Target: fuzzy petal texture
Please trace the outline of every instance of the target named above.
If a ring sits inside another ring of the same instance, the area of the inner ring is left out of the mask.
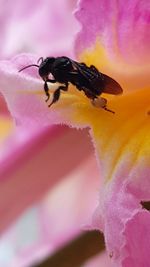
[[[149,254],[149,245],[150,227],[147,227],[149,219],[149,215],[148,211],[142,209],[140,201],[150,201],[150,126],[149,122],[150,118],[149,114],[150,108],[150,88],[149,56],[148,49],[150,45],[150,39],[148,31],[150,14],[149,9],[149,2],[143,1],[134,1],[125,3],[122,1],[93,1],[93,2],[81,0],[79,6],[76,16],[82,24],[82,29],[77,38],[76,45],[76,52],[80,59],[90,64],[96,65],[100,71],[106,73],[115,78],[123,86],[123,94],[121,97],[107,98],[116,112],[115,117],[100,115],[100,126],[98,121],[88,114],[86,118],[91,122],[95,144],[101,168],[101,173],[104,180],[103,188],[100,191],[100,201],[93,220],[93,225],[104,232],[107,250],[114,267],[124,267],[149,266],[148,256]],[[90,21],[90,35],[88,29],[88,21]],[[149,240],[146,242],[145,237]]]
[[[123,265],[124,267],[135,266],[139,267],[144,266],[149,266],[149,253],[148,253],[150,246],[150,234],[149,227],[150,215],[148,211],[139,211],[128,221],[127,221],[125,229],[123,233],[123,235],[125,238],[125,243],[123,249],[122,247],[123,252],[126,256],[124,260],[123,261]]]
[[[18,123],[33,124],[42,125],[60,122],[80,126],[90,125],[92,129],[92,133],[101,169],[101,176],[104,182],[103,190],[100,195],[100,205],[95,216],[94,225],[96,227],[104,232],[108,252],[115,266],[123,266],[124,262],[127,258],[131,259],[128,248],[125,256],[122,247],[124,243],[124,237],[122,233],[126,228],[127,221],[133,217],[137,209],[142,210],[140,204],[141,200],[149,200],[150,196],[149,188],[150,158],[149,148],[150,136],[149,116],[148,112],[149,108],[150,90],[142,88],[141,90],[125,91],[123,96],[115,97],[116,96],[109,97],[109,104],[111,109],[116,111],[115,115],[109,113],[105,111],[91,106],[88,99],[71,88],[71,90],[62,96],[60,101],[49,111],[42,96],[42,83],[36,78],[36,74],[31,70],[24,74],[19,75],[16,70],[18,66],[8,73],[8,69],[3,68],[3,88],[7,89],[2,91],[6,97],[9,108]],[[16,76],[22,86],[11,82],[13,90],[13,98],[10,98],[9,85],[12,78],[15,82]],[[18,56],[16,62],[21,59],[32,59],[28,56]],[[147,260],[141,254],[141,262]],[[22,91],[26,93],[22,97]],[[41,95],[36,93],[41,91]],[[53,90],[53,86],[49,89]],[[42,108],[40,112],[40,104]]]
[[[135,194],[135,190],[128,178],[127,176],[123,176],[119,182],[119,178],[115,180],[111,183],[107,183],[100,192],[100,201],[94,216],[93,221],[93,225],[99,229],[104,232],[105,236],[106,247],[113,266],[125,267],[136,266],[148,266],[148,257],[150,235],[149,222],[149,211],[142,209],[142,205],[140,203],[142,199],[149,198],[150,193],[148,188],[143,193],[139,190],[139,192]],[[144,176],[139,176],[139,179],[143,178],[143,182],[141,185],[141,191],[142,191],[146,183],[149,184],[149,174],[144,180]],[[135,180],[134,183],[135,186]]]
[[[147,267],[147,258],[144,253],[144,249],[148,252],[148,245],[150,244],[145,242],[145,236],[142,241],[143,249],[137,260],[136,252],[139,254],[140,248],[139,240],[143,234],[148,237],[150,232],[150,228],[147,227],[146,220],[149,215],[148,211],[143,211],[140,202],[150,200],[150,98],[150,93],[149,56],[148,52],[149,43],[148,22],[149,6],[148,1],[132,1],[132,3],[120,1],[95,1],[80,1],[78,10],[76,15],[82,24],[82,29],[76,41],[76,48],[78,59],[83,61],[88,65],[94,65],[100,70],[118,81],[123,88],[123,94],[119,96],[111,95],[104,95],[108,102],[107,107],[115,112],[115,114],[108,112],[101,108],[96,108],[92,106],[88,98],[81,92],[77,91],[75,87],[69,86],[68,92],[62,93],[59,101],[49,109],[47,107],[44,101],[43,84],[36,75],[36,71],[30,69],[18,74],[17,70],[22,67],[30,63],[35,63],[37,59],[29,55],[21,55],[11,60],[0,63],[0,76],[1,90],[6,99],[10,111],[18,124],[34,125],[48,125],[54,123],[65,123],[72,126],[81,127],[89,126],[91,131],[103,182],[103,186],[100,192],[100,199],[99,206],[95,214],[93,225],[104,232],[106,243],[108,253],[115,267],[137,267],[138,262]],[[136,29],[126,26],[129,21],[134,26],[134,20],[136,24]],[[55,85],[50,84],[50,95],[56,89]],[[137,243],[130,241],[131,230],[133,234]],[[137,226],[138,224],[140,231],[139,236]],[[116,35],[118,36],[117,42]]]

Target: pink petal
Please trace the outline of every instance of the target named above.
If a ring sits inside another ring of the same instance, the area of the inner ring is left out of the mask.
[[[106,253],[107,252],[103,252],[90,259],[81,267],[102,267],[100,266],[105,267],[111,267],[111,262]]]
[[[126,224],[125,229],[123,233],[123,235],[125,239],[124,245],[122,249],[122,254],[124,254],[125,258],[122,262],[122,266],[125,267],[134,267],[149,266],[149,258],[150,238],[150,229],[149,225],[150,219],[150,213],[147,211],[138,211]]]
[[[51,0],[50,2],[45,0],[43,1],[21,1],[16,0],[12,2],[10,0],[6,2],[1,1],[1,5],[3,6],[3,11],[0,15],[1,28],[0,37],[1,41],[0,48],[0,53],[2,57],[9,57],[15,54],[23,51],[36,53],[40,56],[45,56],[56,53],[67,54],[71,49],[74,36],[78,28],[78,24],[73,15],[72,12],[74,8],[74,4],[71,5],[70,1],[62,0],[64,1]]]
[[[59,182],[44,198],[39,204],[34,205],[25,212],[9,229],[3,236],[0,243],[0,264],[4,267],[6,267],[6,261],[9,267],[22,266],[28,266],[39,260],[41,261],[45,256],[49,255],[76,235],[90,222],[92,214],[97,202],[97,196],[96,192],[98,187],[99,181],[95,178],[98,176],[98,172],[95,160],[93,156],[90,156],[82,162],[79,166],[74,169],[66,176],[64,180]],[[83,190],[86,192],[84,198],[81,193]],[[4,256],[4,248],[7,252]]]
[[[4,99],[2,95],[1,94],[0,92],[0,115],[4,114],[2,115],[8,115],[9,113]]]
[[[1,81],[1,91],[5,98],[8,105],[8,108],[15,119],[17,124],[19,124],[21,120],[25,125],[30,125],[32,126],[43,122],[44,125],[48,124],[49,119],[49,123],[55,121],[57,117],[57,114],[53,115],[49,112],[49,108],[48,108],[44,98],[43,82],[39,78],[37,68],[31,68],[27,70],[27,76],[23,72],[18,74],[18,70],[22,67],[37,61],[37,57],[29,55],[16,56],[18,57],[13,58],[9,65],[7,61],[2,61],[1,64],[0,76],[2,80]],[[35,94],[36,91],[41,91],[41,95],[43,95],[43,100],[40,95]],[[11,88],[9,87],[11,83]]]
[[[93,48],[94,44],[98,41],[105,46],[109,56],[117,58],[120,57],[126,62],[133,63],[148,64],[150,59],[149,53],[150,41],[150,33],[149,29],[150,23],[150,6],[148,1],[144,1],[136,0],[123,2],[122,0],[118,1],[109,0],[105,1],[97,0],[90,1],[80,0],[79,3],[78,11],[76,12],[76,16],[82,26],[82,28],[78,35],[76,42],[77,51],[81,53],[85,48]]]
[[[149,237],[150,233],[149,223],[149,212],[143,210],[141,204],[140,204],[142,200],[148,201],[150,198],[150,185],[149,181],[150,173],[150,167],[144,168],[143,164],[139,162],[127,175],[127,168],[130,168],[127,166],[127,162],[121,165],[112,182],[103,187],[100,194],[100,203],[95,214],[94,219],[94,225],[103,231],[104,231],[105,237],[106,246],[111,259],[115,267],[126,267],[147,266],[148,260]],[[145,239],[146,236],[147,242]]]
[[[26,126],[36,127],[40,125],[46,126],[47,125],[62,123],[67,124],[72,126],[73,122],[71,121],[72,113],[70,112],[70,108],[75,111],[74,107],[74,103],[79,105],[78,96],[72,94],[71,98],[68,98],[67,99],[68,93],[61,95],[60,100],[64,95],[66,96],[65,101],[58,101],[57,105],[58,104],[62,104],[64,108],[55,109],[56,105],[53,105],[52,108],[48,108],[48,103],[45,103],[46,97],[44,90],[44,83],[40,77],[39,78],[38,69],[34,67],[28,69],[21,72],[18,72],[21,68],[30,64],[37,62],[37,56],[32,55],[28,54],[22,54],[15,57],[11,60],[1,61],[0,66],[1,91],[6,100],[7,105],[9,110],[17,125],[22,124]],[[58,88],[59,84],[58,83],[52,84],[51,82],[49,90],[51,97],[50,102],[54,91]],[[70,103],[70,99],[72,99]]]
[[[36,133],[35,131],[31,132],[29,128],[28,129],[14,134],[4,145],[5,147],[1,149],[1,158],[0,181],[1,185],[0,200],[0,212],[1,216],[0,227],[0,232],[7,228],[17,216],[27,207],[32,203],[37,201],[51,188],[62,179],[73,169],[87,157],[91,150],[88,140],[82,131],[79,133],[74,130],[62,129],[62,132],[57,129],[44,129],[40,132]],[[73,141],[78,139],[78,145]],[[84,144],[84,150],[81,148]]]
[[[46,97],[44,90],[44,83],[40,77],[38,73],[38,68],[32,67],[20,72],[18,71],[23,67],[28,65],[37,62],[37,56],[32,55],[28,54],[22,54],[15,57],[10,60],[2,61],[0,63],[0,75],[1,91],[5,98],[9,110],[17,125],[23,124],[27,126],[35,127],[44,126],[55,124],[62,123],[73,126],[73,125],[77,125],[77,127],[84,127],[90,124],[84,123],[80,125],[80,124],[73,120],[73,116],[77,116],[77,113],[80,112],[79,108],[80,104],[80,100],[85,99],[88,107],[89,103],[88,98],[84,96],[84,94],[74,88],[68,88],[68,92],[61,93],[60,100],[54,105],[50,108],[48,108],[49,103],[45,103]],[[50,102],[54,92],[60,84],[58,83],[49,83],[49,92],[51,97]],[[83,102],[83,108],[85,105]]]

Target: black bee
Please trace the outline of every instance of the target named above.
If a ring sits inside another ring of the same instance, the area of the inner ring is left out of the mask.
[[[42,57],[38,60],[38,64],[40,60],[42,62],[38,65],[34,64],[26,66],[27,67],[22,68],[19,72],[27,68],[34,66],[38,67],[39,69],[38,71],[40,76],[44,81],[44,90],[47,97],[46,102],[48,101],[50,97],[48,85],[47,82],[54,83],[58,82],[62,84],[55,91],[53,95],[53,99],[49,106],[49,107],[53,104],[58,101],[60,96],[61,90],[66,91],[68,90],[69,83],[74,84],[79,91],[83,91],[86,96],[91,100],[93,105],[95,104],[99,96],[103,93],[112,94],[114,95],[121,94],[123,91],[121,87],[115,80],[108,76],[98,71],[98,70],[93,64],[89,67],[84,63],[80,63],[73,60],[67,57],[63,56],[61,57],[48,57],[44,59]],[[99,102],[101,107],[108,111],[115,113],[105,107],[107,102],[105,98],[100,98],[106,101]],[[52,79],[49,78],[49,75],[52,75]]]

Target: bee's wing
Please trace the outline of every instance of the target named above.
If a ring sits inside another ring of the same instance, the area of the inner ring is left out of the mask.
[[[93,75],[93,73],[91,73],[91,71],[89,67],[87,67],[85,63],[79,63],[75,61],[72,61],[72,63],[76,70],[84,76],[84,79],[85,77],[88,81],[91,77],[91,75]]]
[[[101,73],[97,70],[95,66],[91,65],[90,67],[87,67],[85,63],[79,63],[75,61],[72,61],[74,67],[88,80],[93,80],[91,79],[95,76],[97,77],[98,75],[103,82],[104,84],[103,92],[102,90],[103,94],[104,93],[116,95],[120,94],[124,91],[123,90],[119,84],[119,83],[114,80],[114,79],[110,77],[105,74]]]
[[[116,95],[120,94],[124,91],[123,90],[119,84],[118,82],[117,82],[112,78],[104,74],[103,73],[105,88],[104,86],[103,93],[104,93]]]

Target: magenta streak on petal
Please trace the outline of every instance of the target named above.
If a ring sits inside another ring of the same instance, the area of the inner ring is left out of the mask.
[[[123,1],[119,1],[118,8],[118,28],[117,26],[118,34],[118,44],[120,52],[124,57],[125,58],[129,59],[130,56],[134,61],[136,63],[149,63],[150,57],[149,58],[150,36],[150,31],[148,30],[150,26],[150,5],[149,1],[143,1],[135,0],[133,1],[126,1],[126,5]]]
[[[96,39],[96,37],[102,34],[104,34],[107,29],[111,24],[111,19],[113,7],[113,3],[112,2],[108,0],[99,2],[98,0],[92,0],[94,1],[86,0],[88,1],[81,0],[80,2],[79,0],[79,5],[78,9],[75,14],[80,23],[81,23],[82,29],[78,34],[76,44],[78,50],[79,48],[79,52],[80,52],[86,48],[91,46],[95,43]],[[112,40],[111,36],[108,36],[110,42]]]
[[[93,46],[97,37],[105,47],[110,56],[113,57],[115,56],[116,52],[120,54],[124,61],[132,63],[149,64],[150,58],[149,48],[150,46],[150,33],[149,29],[150,25],[150,6],[149,1],[145,1],[135,0],[131,1],[127,0],[125,3],[123,0],[115,1],[117,0],[92,0],[94,1],[86,0],[80,0],[79,3],[78,9],[76,13],[76,17],[81,24],[82,28],[77,37],[76,44],[76,48],[77,54],[81,53],[86,48]]]
[[[149,256],[150,242],[150,212],[145,210],[137,212],[126,224],[125,227],[123,234],[125,238],[125,244],[122,249],[122,255],[125,255],[123,260],[122,261],[122,267],[146,267],[150,266]]]
[[[74,168],[83,161],[92,150],[86,131],[78,132],[76,130],[64,129],[59,132],[57,128],[52,131],[47,128],[40,133],[34,134],[30,139],[23,142],[17,148],[13,148],[9,155],[1,161],[0,176],[0,213],[1,217],[0,226],[0,232],[6,228],[24,209],[32,203],[39,200],[43,195],[45,193]],[[74,141],[74,140],[78,140],[78,144]]]
[[[3,96],[2,96],[0,92],[0,115],[5,115],[9,116],[10,114],[6,105],[6,103]]]

